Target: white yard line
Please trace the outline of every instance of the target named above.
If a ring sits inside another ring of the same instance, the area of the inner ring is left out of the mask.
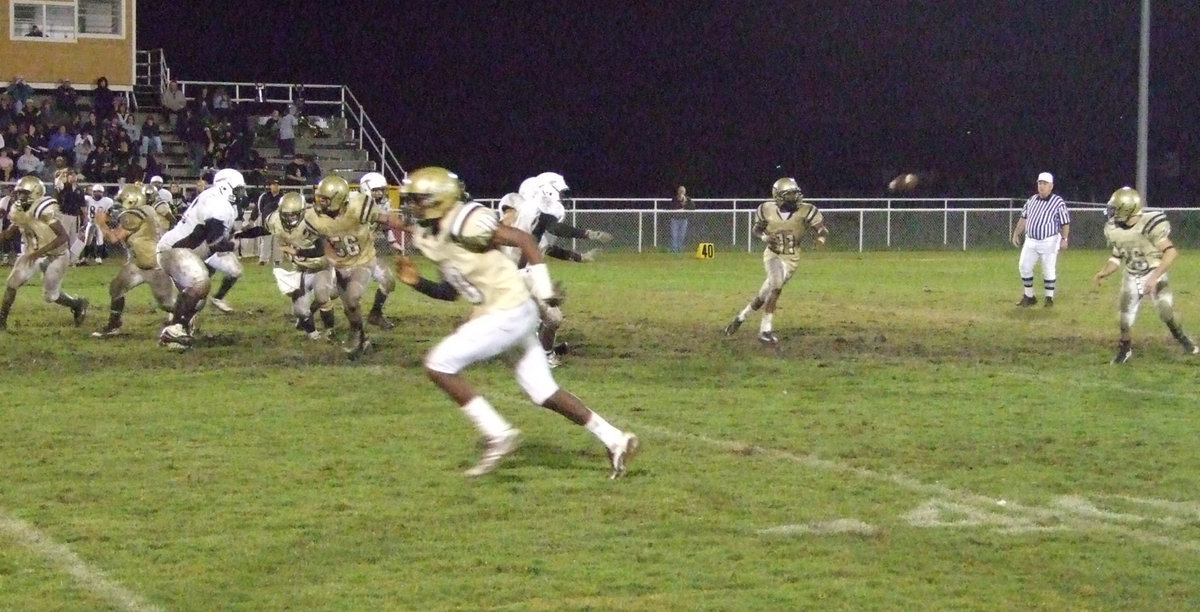
[[[1161,528],[1174,530],[1174,523],[1136,515],[1111,513],[1100,510],[1090,503],[1079,503],[1079,498],[1059,497],[1049,507],[1026,505],[938,484],[931,484],[900,473],[883,473],[825,459],[813,454],[803,454],[757,446],[742,442],[680,432],[646,424],[634,424],[635,429],[674,439],[701,443],[707,446],[727,451],[752,451],[756,454],[792,462],[814,470],[847,475],[860,479],[886,483],[911,492],[930,496],[933,500],[920,508],[904,515],[903,519],[916,526],[958,526],[985,525],[1013,532],[1048,530],[1056,527],[1082,531],[1108,531],[1141,542],[1189,552],[1200,553],[1200,542],[1167,536],[1130,526],[1134,524],[1157,523]],[[941,522],[935,514],[940,511],[970,510],[965,521]],[[1193,509],[1195,504],[1171,501],[1186,509]]]
[[[102,571],[89,565],[66,546],[55,541],[29,523],[11,515],[7,510],[0,508],[0,536],[7,536],[31,552],[51,562],[61,570],[69,574],[86,590],[111,602],[122,609],[132,612],[161,612],[161,609],[147,602],[142,598],[106,576]]]

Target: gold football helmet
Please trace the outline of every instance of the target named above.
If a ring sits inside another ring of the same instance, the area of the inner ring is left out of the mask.
[[[306,205],[303,195],[297,192],[287,192],[281,198],[278,208],[280,221],[285,229],[291,230],[297,227],[303,219],[305,211]]]
[[[146,204],[153,206],[157,206],[160,202],[159,187],[152,183],[149,183],[142,185],[142,191],[144,195]]]
[[[147,188],[156,195],[157,191],[152,186],[143,184],[139,182],[123,186],[115,198],[115,205],[125,210],[129,210],[137,207],[146,204],[148,200],[147,193]]]
[[[1114,192],[1108,201],[1107,210],[1108,216],[1121,226],[1128,227],[1130,219],[1142,213],[1143,207],[1142,199],[1138,191],[1130,187],[1122,187]]]
[[[13,190],[13,198],[23,210],[28,210],[35,204],[43,199],[46,196],[44,183],[40,179],[35,176],[29,175],[19,179]]]
[[[785,177],[775,181],[772,187],[772,197],[781,204],[795,205],[799,203],[803,195],[799,186],[794,178]]]
[[[350,192],[350,186],[347,180],[339,176],[334,175],[323,178],[315,189],[314,208],[317,212],[332,217],[337,217],[346,206]]]
[[[427,167],[410,172],[402,183],[400,189],[402,197],[405,203],[413,206],[418,217],[425,220],[439,219],[451,208],[464,199],[464,185],[457,175],[447,169],[438,167]]]

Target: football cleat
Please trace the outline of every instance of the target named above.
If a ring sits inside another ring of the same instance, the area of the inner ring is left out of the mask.
[[[554,345],[552,350],[555,354],[560,356],[565,355],[569,352],[569,344],[565,342]]]
[[[765,344],[773,345],[779,343],[779,338],[774,331],[761,331],[758,337],[759,341]]]
[[[1190,355],[1195,355],[1200,354],[1200,349],[1190,338],[1185,336],[1181,342],[1185,354]]]
[[[316,330],[306,333],[307,337],[311,340],[317,341],[321,340],[325,338],[322,332]]]
[[[356,361],[372,348],[372,344],[370,340],[364,336],[361,336],[358,342],[355,343],[353,347],[343,349],[347,354],[347,358],[352,361]]]
[[[181,350],[190,347],[194,342],[194,338],[183,325],[177,323],[166,326],[162,329],[159,336],[159,344],[173,350]]]
[[[725,336],[732,336],[739,329],[743,322],[740,318],[735,318],[724,328],[723,332]]]
[[[211,305],[219,311],[226,314],[235,312],[234,310],[224,299],[216,298],[211,299]]]
[[[612,468],[609,478],[616,479],[624,475],[627,469],[627,461],[639,450],[639,440],[636,435],[628,432],[622,433],[622,441],[607,450]]]
[[[92,332],[90,337],[97,338],[108,338],[115,337],[121,334],[121,326],[116,327],[105,327],[104,329]]]
[[[552,349],[552,350],[546,352],[547,361],[550,368],[552,369],[556,368],[562,364],[561,360],[558,354]]]
[[[1021,300],[1015,305],[1021,307],[1026,307],[1035,306],[1037,303],[1037,299],[1032,296],[1023,296]]]
[[[1113,364],[1124,364],[1130,361],[1133,354],[1130,341],[1122,341],[1119,345],[1118,353],[1111,362]]]
[[[385,330],[389,330],[395,328],[395,323],[389,320],[380,312],[371,311],[368,316],[367,322],[380,328]]]
[[[1047,295],[1044,299],[1044,307],[1049,308],[1053,307],[1054,305],[1054,298]]]
[[[515,428],[511,428],[497,436],[488,440],[484,453],[476,465],[466,471],[465,475],[472,477],[482,476],[493,471],[504,457],[516,449],[520,441],[520,431]]]
[[[81,326],[85,319],[90,305],[86,299],[78,298],[75,304],[71,309],[72,310],[73,322],[76,327]]]

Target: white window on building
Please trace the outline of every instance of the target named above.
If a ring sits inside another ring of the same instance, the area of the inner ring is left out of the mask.
[[[124,33],[124,0],[78,0],[78,32],[80,36],[123,37]]]
[[[74,3],[32,2],[12,2],[10,31],[12,39],[32,41],[38,39],[54,42],[74,41],[76,37],[76,7]]]

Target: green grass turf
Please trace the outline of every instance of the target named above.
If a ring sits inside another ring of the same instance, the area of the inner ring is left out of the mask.
[[[153,340],[162,324],[145,287],[131,293],[124,337],[103,341],[86,336],[104,323],[106,287],[117,266],[72,269],[63,286],[90,299],[95,309],[84,329],[71,328],[68,310],[42,302],[38,286],[23,288],[0,346],[4,399],[0,404],[0,610],[875,610],[1172,610],[1200,608],[1194,567],[1200,558],[1200,491],[1194,358],[1186,358],[1148,307],[1135,328],[1135,358],[1125,367],[1107,365],[1115,350],[1117,277],[1100,289],[1090,283],[1105,254],[1070,250],[1061,255],[1057,306],[1019,310],[1015,252],[809,253],[784,293],[776,320],[779,348],[758,345],[756,316],[728,340],[720,331],[763,281],[759,255],[719,253],[710,261],[669,254],[613,254],[592,265],[551,264],[570,293],[561,337],[573,347],[555,378],[619,427],[638,432],[645,446],[624,480],[608,482],[604,449],[584,430],[526,401],[503,362],[475,366],[466,375],[525,433],[523,446],[488,477],[470,481],[461,474],[480,454],[473,428],[420,371],[421,355],[466,315],[468,304],[435,302],[402,288],[388,303],[395,330],[371,332],[378,350],[352,365],[333,344],[308,341],[295,330],[267,269],[252,265],[229,297],[236,314],[203,311],[199,347],[181,354],[164,351]],[[1171,275],[1184,325],[1200,334],[1200,274],[1186,251]]]

